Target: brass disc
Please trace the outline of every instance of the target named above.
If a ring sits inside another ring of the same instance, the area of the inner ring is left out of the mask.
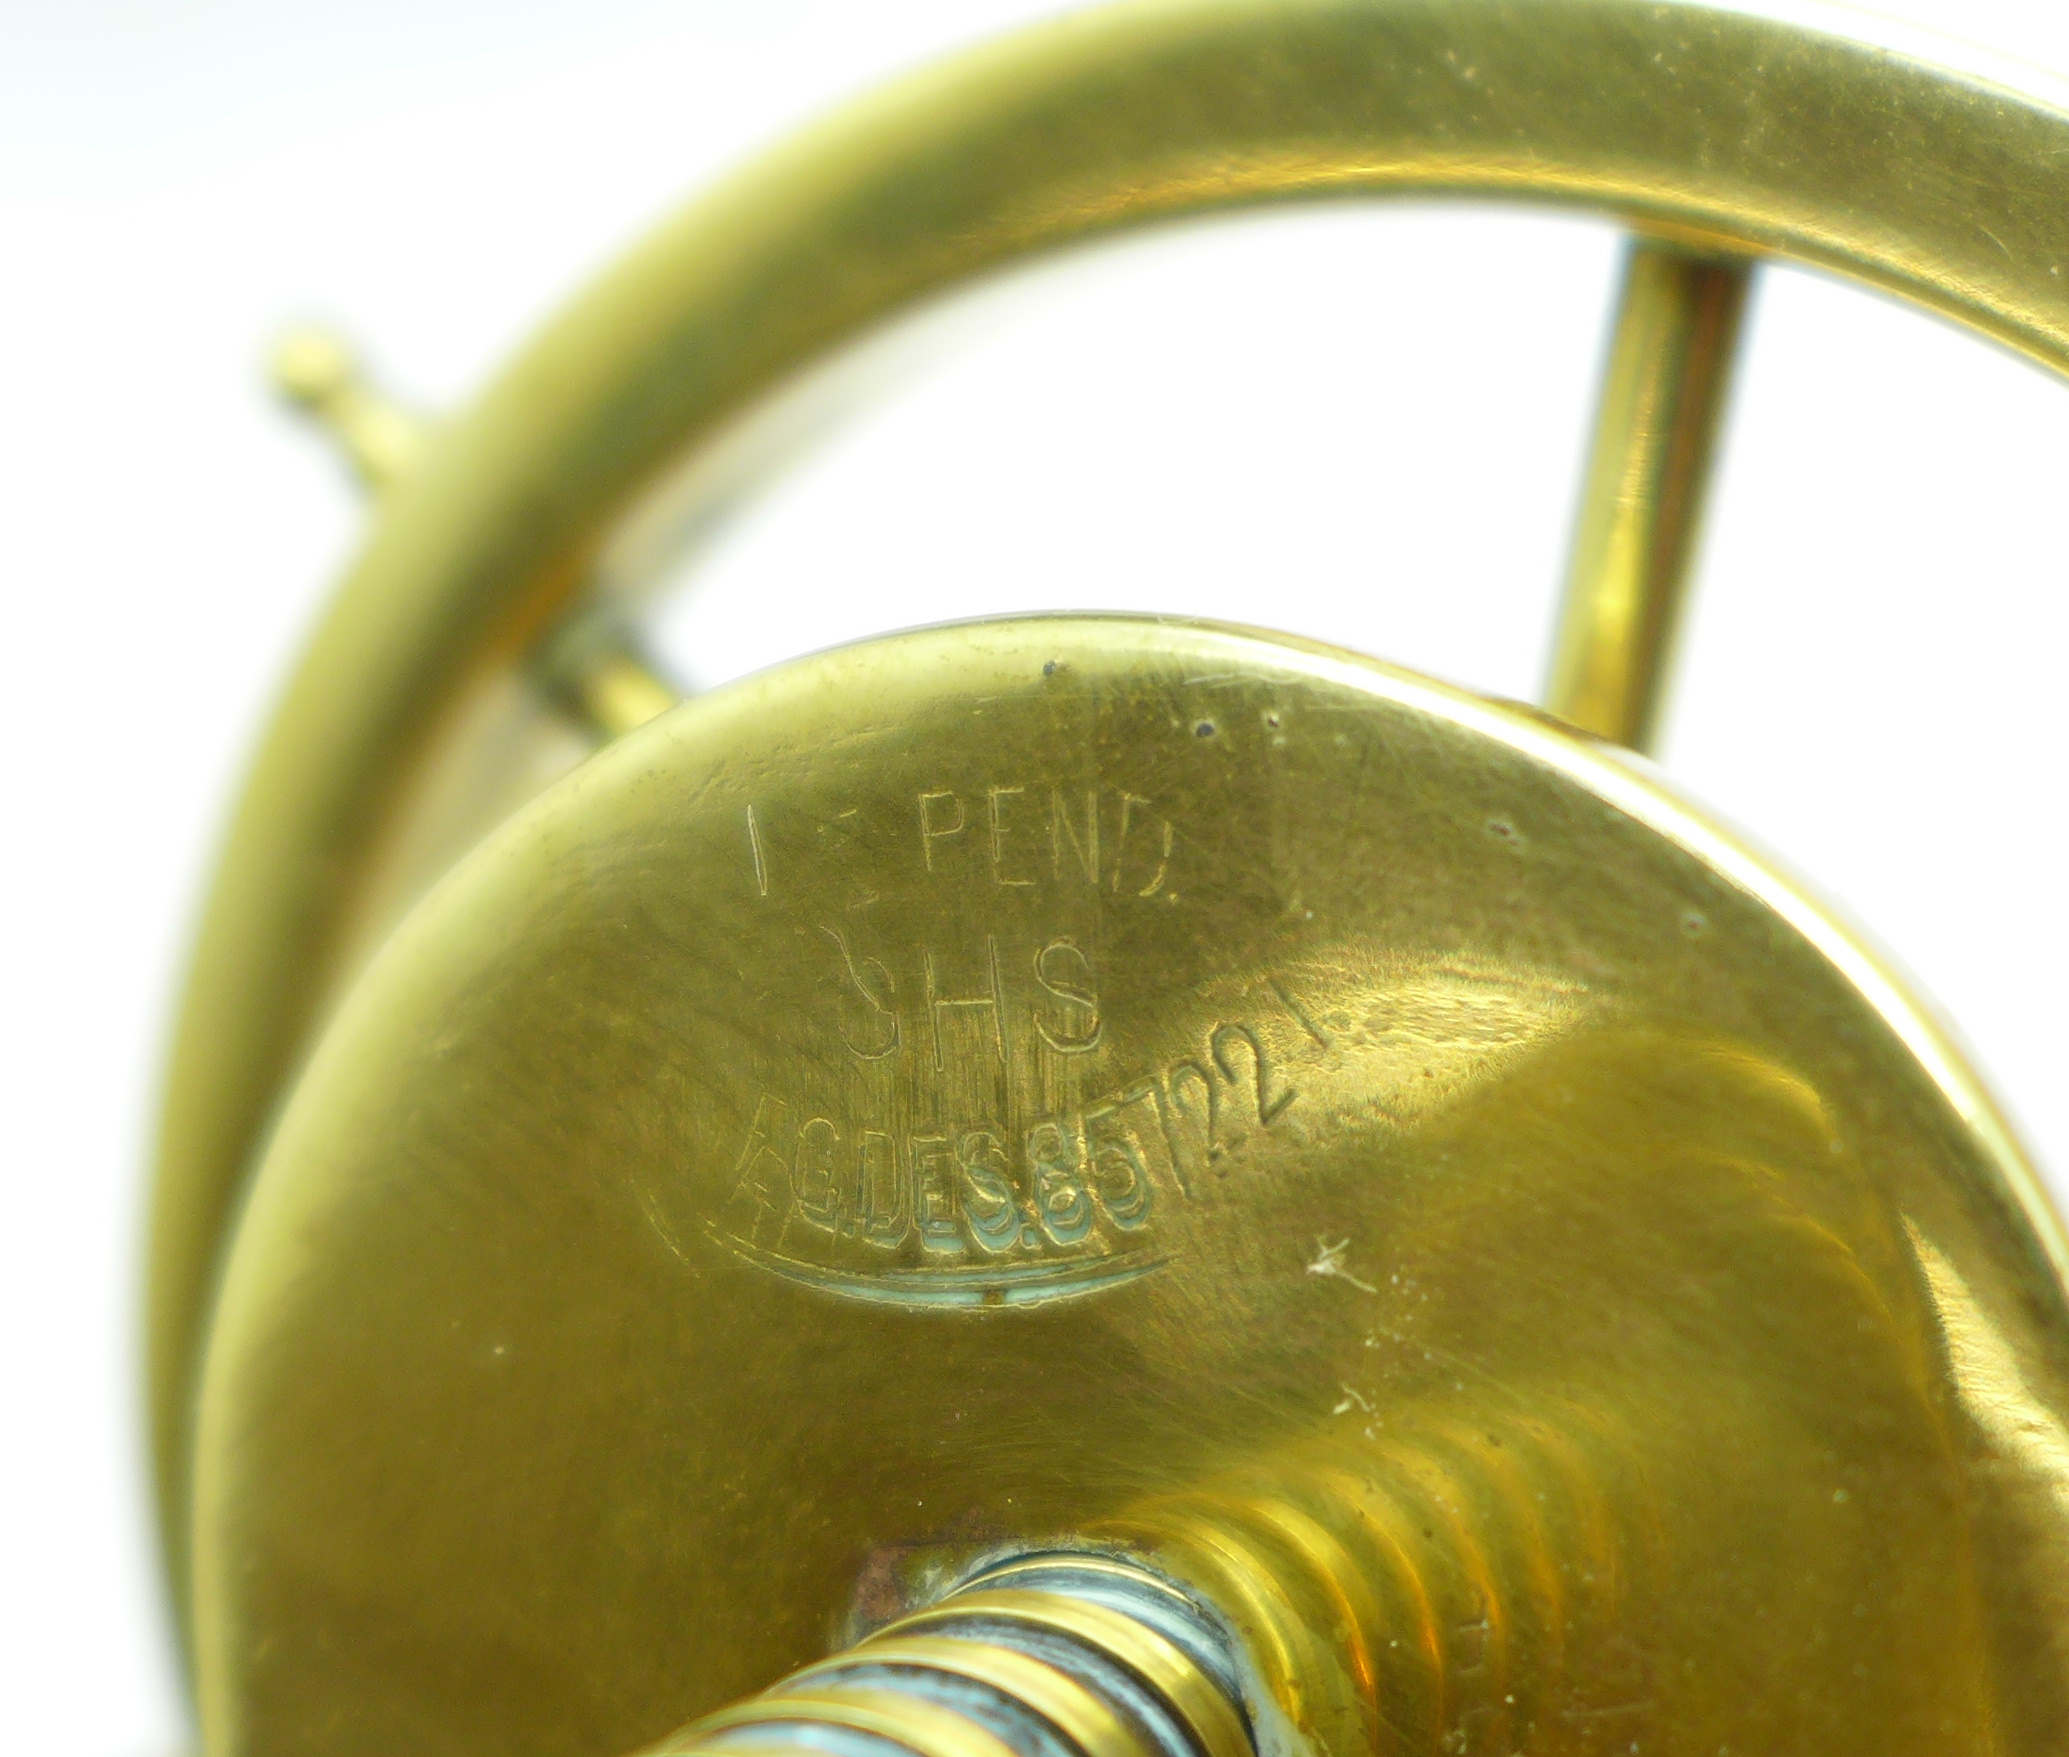
[[[286,1110],[242,1222],[216,1323],[204,1400],[197,1530],[197,1651],[211,1752],[546,1754],[622,1752],[826,1652],[849,1622],[892,1615],[927,1571],[1099,1524],[1148,1532],[1247,1483],[1405,1470],[1410,1451],[1460,1483],[1553,1457],[1565,1504],[1638,1524],[1611,1666],[1575,1632],[1599,1611],[1539,1487],[1500,1515],[1436,1496],[1427,1591],[1484,1578],[1438,1639],[1556,1624],[1566,1648],[1529,1666],[1550,1751],[1665,1727],[1689,1752],[2059,1750],[2069,1701],[2069,1342],[2060,1229],[1986,1099],[1930,1024],[1843,930],[1633,761],[1519,710],[1297,641],[1167,621],[1046,617],[912,633],[800,661],[674,710],[559,783],[460,865],[403,924],[347,1000]]]

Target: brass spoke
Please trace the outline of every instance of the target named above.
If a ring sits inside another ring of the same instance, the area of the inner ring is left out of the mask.
[[[413,468],[424,448],[431,424],[371,383],[352,345],[335,330],[302,324],[279,336],[268,364],[275,390],[325,430],[364,488],[378,496]],[[581,613],[546,642],[533,667],[537,680],[559,707],[600,741],[614,740],[677,704],[687,692],[666,676],[629,626],[613,614]]]
[[[1636,239],[1629,250],[1569,562],[1545,698],[1549,710],[1585,730],[1640,750],[1651,750],[1661,721],[1666,683],[1754,265],[1750,261],[1702,254],[1656,240]]]
[[[368,381],[356,352],[340,334],[318,325],[295,326],[277,339],[270,360],[270,376],[277,392],[327,430],[364,488],[377,493],[389,487],[414,464],[422,449],[428,424]]]
[[[672,679],[629,624],[607,609],[579,615],[545,642],[533,661],[534,674],[552,700],[601,742],[613,741],[678,704],[691,692]]]

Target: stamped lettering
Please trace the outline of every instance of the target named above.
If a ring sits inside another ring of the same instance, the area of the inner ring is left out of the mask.
[[[1045,886],[1078,886],[1120,897],[1152,899],[1165,889],[1178,839],[1175,821],[1156,799],[1121,787],[1075,789],[1025,782],[994,782],[977,789],[934,788],[915,795],[915,820],[923,873],[946,876],[980,872],[993,886],[1010,890],[1035,890]]]
[[[1051,877],[1061,878],[1065,870],[1067,848],[1070,867],[1088,886],[1097,887],[1101,868],[1099,840],[1099,789],[1085,789],[1081,819],[1075,816],[1062,788],[1053,788],[1050,793]]]
[[[791,960],[799,987],[764,980],[769,1012],[734,1064],[755,1070],[714,1153],[714,1184],[698,1183],[699,1222],[725,1246],[762,1268],[824,1294],[913,1305],[1005,1306],[1078,1296],[1153,1273],[1182,1237],[1186,1205],[1227,1199],[1228,1180],[1265,1174],[1273,1159],[1250,1149],[1272,1131],[1301,1130],[1303,1069],[1330,1041],[1275,977],[1260,976],[1241,1002],[1193,1000],[1185,1034],[1130,1042],[1146,1024],[1115,992],[1117,960],[1154,958],[1159,935],[1145,913],[1182,901],[1191,873],[1184,812],[1153,783],[980,772],[910,779],[889,796],[797,802],[766,796],[744,806],[733,881],[744,904],[774,899],[769,955]],[[809,913],[781,916],[790,898],[813,898]]]
[[[953,791],[942,790],[920,793],[917,801],[920,843],[925,871],[935,871],[935,846],[937,842],[960,836],[966,827],[966,815],[961,798]]]
[[[1163,1261],[1148,1230],[1159,1203],[1179,1194],[1153,1082],[1145,1082],[1077,1111],[1041,1119],[1016,1132],[987,1119],[901,1131],[873,1126],[847,1129],[823,1114],[798,1117],[797,1107],[766,1092],[760,1094],[736,1163],[734,1187],[716,1230],[743,1255],[781,1274],[846,1296],[913,1303],[1010,1304],[1057,1298],[1134,1278]]]
[[[1015,943],[988,934],[974,944],[943,938],[888,961],[861,949],[849,934],[829,922],[817,929],[829,948],[838,998],[836,1031],[843,1046],[858,1064],[898,1059],[911,1037],[937,1074],[977,1056],[1002,1064],[1032,1040],[1057,1057],[1085,1056],[1098,1050],[1105,1039],[1099,976],[1092,954],[1069,935]],[[893,964],[908,974],[904,986]]]
[[[856,872],[858,861],[895,862],[920,879],[1038,896],[1096,893],[1126,901],[1167,899],[1184,843],[1171,802],[1121,785],[1064,785],[1036,776],[1012,776],[916,788],[888,802],[823,804],[814,811],[785,810],[779,802],[756,800],[744,805],[745,877],[758,899],[780,894],[794,883]]]
[[[737,1250],[779,1273],[851,1297],[920,1303],[1011,1304],[1063,1297],[1145,1274],[1165,1259],[1157,1244],[1156,1218],[1168,1205],[1206,1198],[1252,1133],[1282,1126],[1300,1091],[1282,1077],[1265,1037],[1250,1021],[1228,1018],[1205,1030],[1197,1054],[1182,1056],[1081,1106],[1013,1127],[1003,1115],[951,1117],[912,1126],[837,1118],[768,1090],[760,1092],[734,1157],[733,1186],[716,1230]],[[936,1037],[931,1055],[993,1054],[1006,1003],[992,944],[986,944],[987,986],[969,993],[943,992],[938,969],[928,974],[927,1015],[964,1038]],[[1070,1027],[1036,1016],[1039,1035],[1068,1054],[1100,1030],[1096,991],[1070,986],[1060,959],[1046,973],[1049,986],[1068,1004]],[[1038,974],[1045,955],[1070,942],[1054,941],[1035,956]]]
[[[943,1021],[964,1014],[978,1014],[982,1020],[981,1029],[987,1030],[992,1048],[1001,1064],[1008,1060],[1005,1021],[1006,1010],[996,937],[985,937],[985,967],[989,983],[976,993],[957,994],[944,992],[937,970],[936,951],[930,946],[922,949],[927,1020],[931,1035],[934,1068],[938,1073],[947,1067],[947,1041]]]
[[[1103,1031],[1095,976],[1088,958],[1072,939],[1060,938],[1047,942],[1033,957],[1033,972],[1039,988],[1059,1006],[1050,1011],[1035,1010],[1034,1025],[1043,1042],[1060,1055],[1088,1054],[1099,1047]]]
[[[1211,1036],[1210,1046],[1216,1066],[1226,1081],[1235,1085],[1239,1080],[1237,1064],[1246,1050],[1254,1088],[1256,1116],[1261,1127],[1277,1120],[1297,1094],[1291,1088],[1275,1089],[1268,1056],[1254,1029],[1247,1024],[1232,1023],[1218,1026]]]
[[[1037,885],[1037,879],[1031,876],[1010,876],[1009,865],[1017,865],[1018,849],[1009,857],[1008,840],[1017,841],[1018,837],[1009,834],[1007,803],[1022,798],[1027,790],[1020,786],[994,786],[987,789],[987,811],[990,833],[991,870],[993,881],[1000,887],[1030,889]]]
[[[873,1062],[895,1055],[902,1045],[902,1027],[895,1005],[895,984],[886,966],[877,958],[865,957],[858,963],[844,934],[828,924],[819,930],[838,950],[848,986],[866,1010],[866,1023],[859,1024],[860,1042],[843,1026],[840,1039],[858,1061]]]

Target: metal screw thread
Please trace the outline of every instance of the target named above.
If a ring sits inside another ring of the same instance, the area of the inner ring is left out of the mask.
[[[1215,1605],[1242,1649],[1266,1706],[1252,1709],[1263,1747],[1394,1754],[1538,1750],[1562,1727],[1597,1725],[1608,1704],[1622,1728],[1646,1728],[1653,1688],[1634,1629],[1659,1620],[1668,1589],[1656,1553],[1657,1497],[1644,1468],[1660,1459],[1606,1411],[1549,1403],[1542,1411],[1503,1407],[1504,1393],[1477,1389],[1469,1396],[1433,1399],[1135,1509],[1091,1533],[1148,1555]]]
[[[1256,1757],[1226,1638],[1188,1594],[1142,1568],[1106,1556],[1066,1553],[1019,1558],[987,1570],[932,1607],[901,1619],[833,1658],[803,1669],[754,1698],[692,1724],[654,1748],[656,1757],[1050,1757]]]

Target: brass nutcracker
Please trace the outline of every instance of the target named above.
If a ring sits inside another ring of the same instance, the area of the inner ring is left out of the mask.
[[[614,1757],[639,1749],[749,1757],[1352,1757],[1356,1753],[2017,1754],[2069,1747],[2069,1338],[2063,1229],[2022,1149],[1933,1020],[1868,950],[1645,763],[1744,293],[1763,255],[1847,274],[2069,371],[2069,115],[2029,92],[1820,27],[1615,0],[1164,0],[1047,23],[896,86],[811,130],[687,210],[603,279],[463,415],[426,429],[380,400],[323,337],[299,337],[279,367],[379,491],[374,527],[269,732],[224,852],[181,1015],[162,1138],[151,1274],[153,1389],[165,1529],[210,1756]],[[1027,617],[884,636],[681,702],[639,647],[640,595],[741,475],[746,414],[845,339],[969,276],[1120,227],[1271,199],[1434,193],[1540,199],[1621,217],[1635,232],[1545,712],[1482,699],[1360,656],[1260,631],[1127,617]]]

